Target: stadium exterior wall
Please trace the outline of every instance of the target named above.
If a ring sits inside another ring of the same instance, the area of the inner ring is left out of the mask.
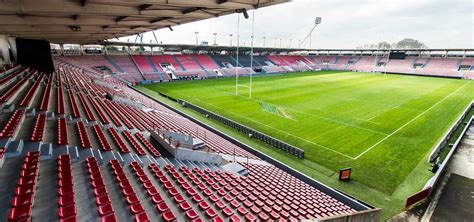
[[[355,198],[341,191],[334,189],[323,184],[317,181],[281,162],[259,151],[254,149],[248,145],[224,133],[177,109],[169,105],[150,96],[138,89],[131,87],[130,88],[140,93],[150,99],[158,103],[188,119],[193,122],[222,137],[238,146],[243,149],[272,164],[283,170],[291,175],[308,184],[316,188],[345,204],[358,211],[364,211],[368,210],[375,209],[374,207]]]

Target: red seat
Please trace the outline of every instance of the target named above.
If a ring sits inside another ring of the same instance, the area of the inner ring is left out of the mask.
[[[241,221],[239,217],[236,215],[232,215],[229,219],[230,222],[240,222]]]
[[[142,184],[145,189],[149,189],[153,187],[154,187],[154,186],[151,181],[146,181],[148,182],[145,182]]]
[[[123,189],[130,187],[131,187],[131,185],[128,180],[127,181],[123,181],[119,183],[120,188]]]
[[[98,211],[100,216],[108,215],[109,214],[114,213],[114,210],[111,204],[109,203],[110,204],[103,205],[98,207]]]
[[[192,208],[188,202],[185,201],[183,202],[179,205],[181,210],[183,211],[187,211]]]
[[[130,210],[132,214],[137,214],[143,211],[144,211],[144,209],[142,205],[141,206],[140,202],[138,202],[130,206]]]
[[[161,195],[159,194],[155,195],[151,197],[153,203],[155,204],[162,203],[164,201]]]
[[[106,187],[102,187],[100,188],[94,188],[94,195],[96,196],[100,196],[108,194],[107,189],[106,191]]]
[[[117,220],[114,213],[112,213],[101,217],[101,222],[117,222]]]
[[[159,193],[156,189],[156,188],[153,187],[147,190],[147,194],[152,197],[152,196],[159,195]]]
[[[268,221],[270,219],[268,215],[263,212],[262,212],[258,214],[258,217],[263,221]]]
[[[73,186],[73,182],[72,178],[64,178],[66,179],[62,179],[58,180],[58,186],[61,187]]]
[[[133,188],[131,187],[129,187],[124,189],[123,188],[122,192],[125,196],[134,195],[135,195],[135,192]]]
[[[248,212],[248,210],[244,207],[242,206],[237,209],[238,213],[242,215],[246,215]]]
[[[191,210],[186,211],[186,215],[189,219],[193,220],[191,219],[194,219],[198,217],[198,215],[193,209],[189,209]]]
[[[97,188],[104,187],[105,185],[104,181],[101,179],[97,180],[93,180],[91,183],[93,188]]]
[[[171,196],[174,196],[180,193],[174,188],[173,188],[168,191]]]
[[[279,219],[280,217],[280,216],[277,212],[273,211],[270,213],[270,217],[275,220]]]
[[[18,186],[15,191],[15,195],[18,196],[29,194],[30,194],[34,195],[35,191],[35,185],[33,184],[27,184],[29,185],[22,186]]]
[[[8,217],[10,221],[20,221],[25,219],[29,220],[29,219],[31,216],[32,209],[32,205],[28,204],[21,207],[17,207],[11,208],[9,212]]]
[[[150,220],[146,212],[144,211],[135,215],[135,222],[149,222]]]
[[[212,194],[214,195],[210,195],[209,198],[212,202],[216,202],[220,200],[219,199],[216,195]]]
[[[75,205],[68,205],[70,206],[60,207],[59,206],[58,213],[59,218],[64,219],[62,218],[67,218],[72,216],[76,216],[76,210]]]
[[[179,195],[174,196],[174,201],[179,204],[180,203],[186,200],[184,198],[181,194],[177,194]]]
[[[162,214],[162,218],[166,221],[172,221],[176,219],[175,215],[171,212],[173,211],[168,211]]]
[[[157,210],[161,213],[162,213],[169,210],[169,209],[168,205],[164,202],[161,203],[157,205],[156,206]]]
[[[257,218],[252,214],[248,214],[245,216],[245,220],[248,222],[253,222],[257,221]]]
[[[30,176],[28,177],[20,177],[17,184],[18,186],[35,185],[36,181],[36,176]]]
[[[212,222],[224,222],[224,220],[223,219],[219,217],[214,217],[216,218],[212,219]]]
[[[216,207],[220,209],[222,209],[226,207],[226,204],[219,200],[220,201],[215,202]]]
[[[126,197],[126,201],[128,205],[131,205],[135,203],[139,202],[139,200],[137,196],[135,195],[130,195]]]
[[[226,217],[229,217],[233,215],[235,213],[229,208],[227,207],[222,210],[222,211]]]
[[[199,194],[196,195],[195,195],[191,198],[197,203],[198,203],[204,200],[203,199]]]
[[[74,195],[73,194],[69,194],[71,195],[61,196],[58,198],[58,205],[61,206],[66,206],[71,205],[75,203],[74,199]]]
[[[59,222],[77,222],[77,220],[76,216],[72,216],[67,218],[61,219],[60,218]]]
[[[96,205],[98,205],[98,206],[107,204],[111,203],[111,202],[108,195],[104,195],[96,197]]]
[[[255,214],[261,213],[259,212],[262,210],[259,210],[261,209],[256,206],[254,206],[250,208],[251,211]]]
[[[191,188],[187,190],[186,189],[186,193],[190,196],[193,196],[197,194],[197,191]]]
[[[16,196],[12,199],[11,203],[12,207],[18,207],[26,205],[31,205],[33,201],[33,195],[31,194],[25,194],[27,195]]]
[[[209,205],[207,202],[203,201],[199,203],[199,208],[202,210],[206,210],[211,207]]]
[[[217,214],[212,208],[209,208],[209,209],[205,211],[206,216],[209,218],[213,218],[218,215]]]

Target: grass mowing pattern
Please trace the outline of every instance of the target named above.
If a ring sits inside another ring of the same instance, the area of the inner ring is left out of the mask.
[[[335,171],[344,167],[352,167],[354,180],[383,193],[391,195],[398,190],[403,196],[420,188],[431,175],[425,160],[431,149],[468,104],[474,97],[474,86],[470,81],[423,77],[340,72],[313,72],[273,76],[255,77],[253,84],[253,99],[248,99],[248,87],[249,79],[245,77],[240,78],[239,96],[235,96],[235,79],[228,78],[202,81],[186,81],[149,85],[143,87],[186,100],[202,107],[230,118],[301,148],[305,150],[305,159]],[[264,111],[260,106],[261,101],[284,109],[291,114],[292,119],[287,118]]]

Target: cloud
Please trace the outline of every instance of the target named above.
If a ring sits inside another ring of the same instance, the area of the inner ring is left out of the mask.
[[[474,48],[474,0],[421,0],[417,1],[407,0],[296,0],[289,3],[259,9],[255,11],[255,44],[259,46],[263,45],[263,37],[266,37],[265,46],[281,46],[288,46],[291,38],[293,48],[308,34],[313,26],[315,17],[319,16],[323,18],[322,24],[318,26],[312,36],[312,48],[354,48],[361,45],[384,41],[394,42],[404,38],[414,38],[423,42],[431,48]],[[159,41],[166,43],[178,43],[195,44],[195,31],[199,31],[199,41],[207,41],[212,45],[214,37],[212,33],[217,33],[217,44],[226,45],[230,44],[229,34],[233,34],[233,44],[236,45],[237,21],[237,16],[235,14],[174,27],[174,32],[164,29],[156,31]],[[251,19],[246,20],[241,17],[240,22],[240,28],[241,44],[249,45],[251,40],[252,26]],[[152,33],[145,33],[144,42],[155,41]],[[135,40],[134,35],[129,41]],[[249,11],[251,17],[254,11]]]

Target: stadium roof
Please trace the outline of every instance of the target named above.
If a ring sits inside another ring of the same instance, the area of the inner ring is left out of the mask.
[[[309,52],[326,53],[330,54],[334,53],[338,54],[343,53],[365,53],[398,51],[405,52],[470,52],[474,51],[474,49],[315,49],[303,48],[259,47],[255,46],[253,50],[255,53],[268,52],[273,52],[277,53],[286,52]],[[99,44],[104,45],[129,46],[142,47],[158,47],[163,48],[164,51],[173,52],[179,52],[185,50],[190,50],[196,52],[200,51],[217,52],[225,51],[232,52],[237,50],[237,46],[215,45],[206,45],[184,44],[167,44],[145,43],[129,42],[109,41],[105,41]],[[251,52],[251,47],[249,46],[239,46],[239,52]]]
[[[127,36],[164,28],[234,13],[243,9],[249,9],[269,6],[286,2],[290,0],[20,0],[1,0],[0,5],[0,33],[22,38],[45,39],[55,43],[96,43],[101,40]]]

